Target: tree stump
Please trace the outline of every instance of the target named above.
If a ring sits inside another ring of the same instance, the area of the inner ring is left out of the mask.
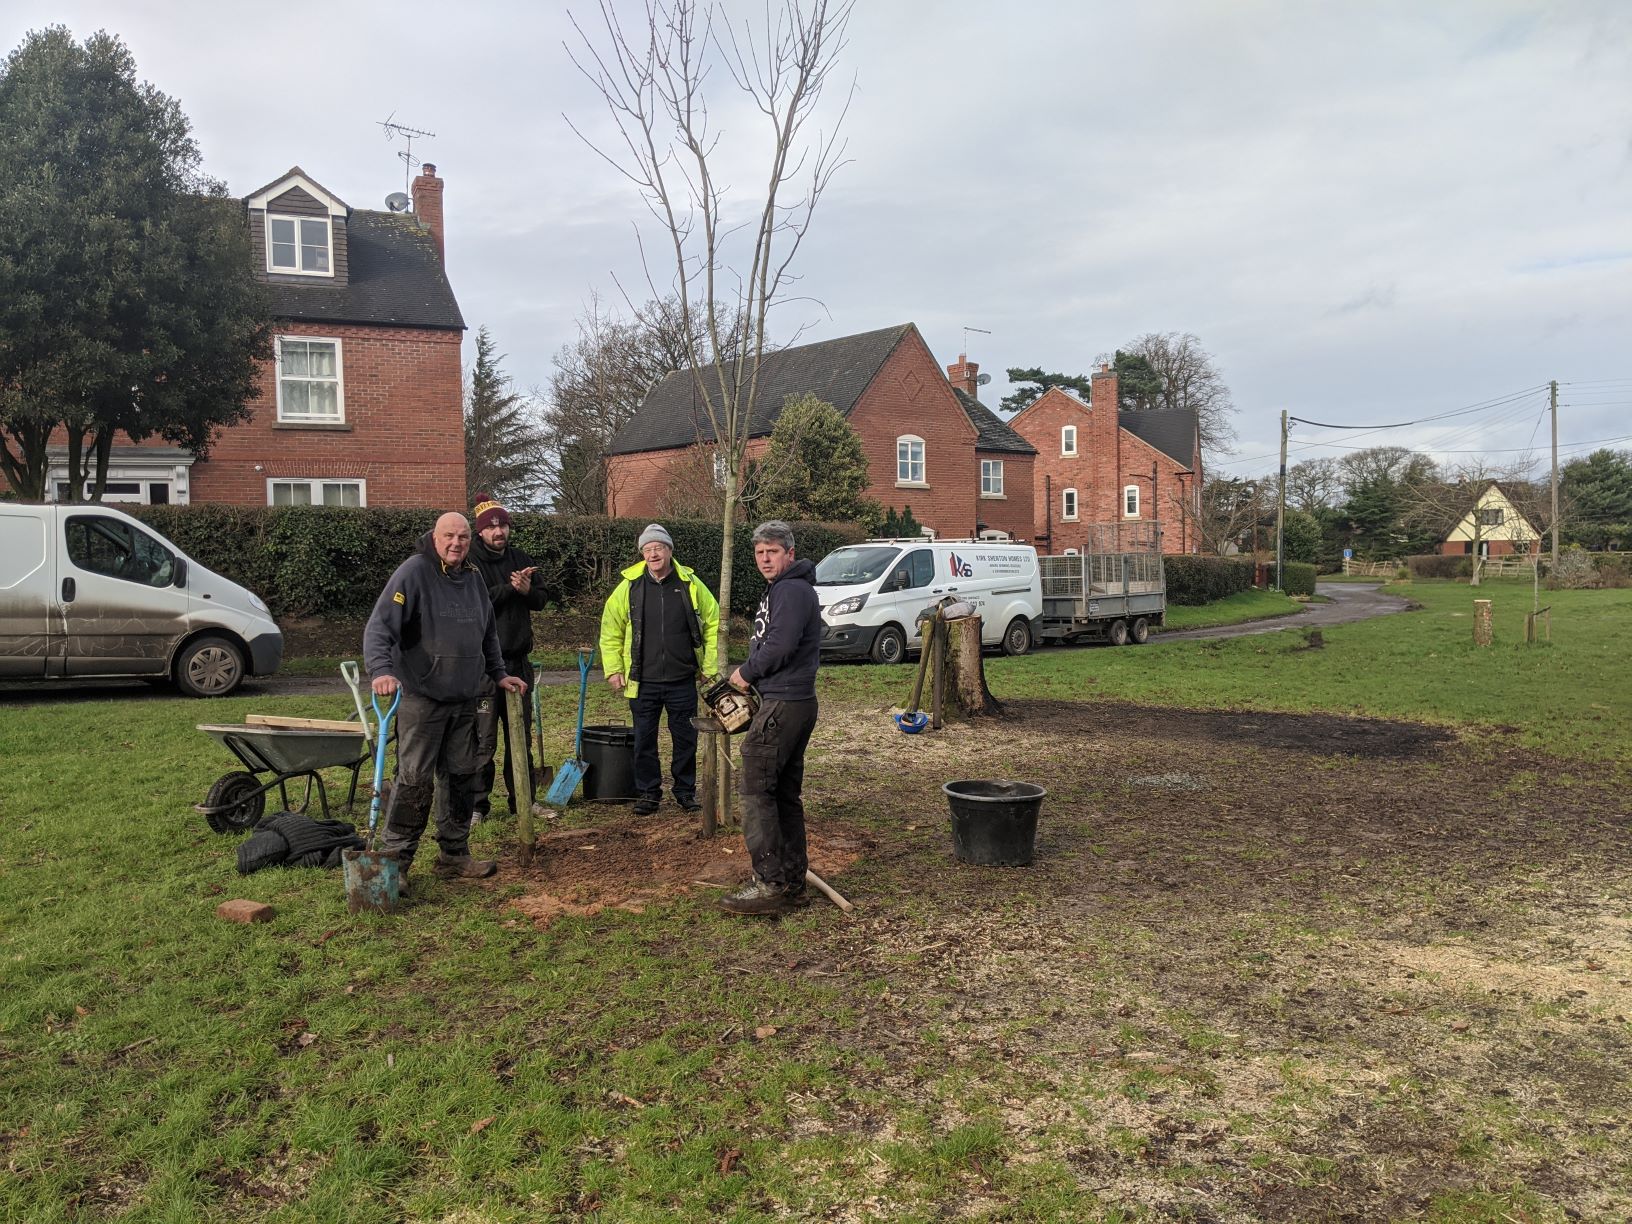
[[[950,674],[949,688],[956,711],[966,717],[995,717],[1002,714],[1003,708],[990,692],[986,682],[981,644],[982,617],[976,615],[945,623],[950,646],[945,652]]]
[[[1487,647],[1493,644],[1492,601],[1488,599],[1475,599],[1474,606],[1473,640],[1477,646]]]

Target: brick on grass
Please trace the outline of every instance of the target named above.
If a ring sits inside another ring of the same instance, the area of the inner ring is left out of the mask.
[[[271,921],[275,912],[272,906],[246,899],[235,899],[221,903],[216,910],[216,916],[227,921],[247,924]]]

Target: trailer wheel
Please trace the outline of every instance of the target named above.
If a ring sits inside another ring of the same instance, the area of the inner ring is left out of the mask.
[[[1132,643],[1142,645],[1148,641],[1150,631],[1148,619],[1140,616],[1134,620],[1130,628]]]
[[[236,771],[224,775],[213,784],[206,797],[204,807],[221,807],[242,799],[236,806],[210,813],[205,817],[211,828],[218,833],[243,832],[256,824],[264,813],[265,795],[255,775],[247,772]]]
[[[1120,618],[1111,622],[1107,630],[1107,640],[1114,646],[1125,646],[1129,640],[1129,631],[1127,622]]]
[[[1016,617],[1009,624],[1002,640],[1002,648],[1005,654],[1011,656],[1021,656],[1029,653],[1033,645],[1033,638],[1029,622],[1023,617]]]
[[[897,664],[904,661],[906,649],[905,637],[901,629],[893,624],[885,626],[880,630],[871,647],[870,656],[875,663],[884,664]]]

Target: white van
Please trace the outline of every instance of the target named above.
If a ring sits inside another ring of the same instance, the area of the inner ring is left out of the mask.
[[[270,675],[281,664],[283,638],[265,603],[253,593],[193,562],[141,522],[110,506],[95,504],[28,505],[0,503],[0,680],[127,677],[171,680],[192,696],[223,696],[235,690],[246,675]]]
[[[821,650],[825,657],[868,657],[879,663],[899,663],[920,644],[917,613],[948,595],[971,602],[982,619],[982,642],[1015,655],[1027,653],[1035,640],[1042,609],[1041,583],[1036,551],[1033,546],[970,540],[905,540],[895,539],[841,547],[828,554],[816,567],[816,584],[824,622]]]

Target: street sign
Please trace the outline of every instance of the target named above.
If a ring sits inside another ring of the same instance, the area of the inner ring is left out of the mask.
[[[1353,552],[1352,548],[1345,548],[1343,551],[1343,556],[1344,560],[1351,560],[1353,557]]]

